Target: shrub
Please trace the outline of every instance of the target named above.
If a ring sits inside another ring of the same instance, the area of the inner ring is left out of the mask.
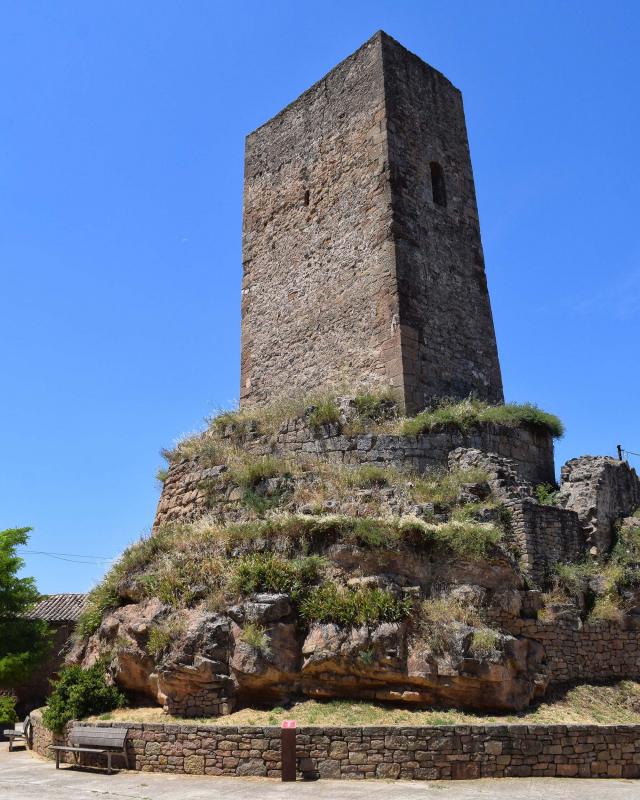
[[[309,425],[313,428],[317,429],[325,425],[338,423],[340,420],[340,411],[334,399],[327,396],[327,398],[318,399],[309,416]]]
[[[156,473],[156,479],[159,483],[164,484],[168,476],[168,470],[165,468],[159,468]]]
[[[17,717],[15,709],[16,703],[16,697],[12,695],[0,695],[0,724],[7,724],[12,725],[17,721]]]
[[[482,627],[474,632],[469,647],[469,653],[474,658],[480,660],[492,658],[499,652],[500,637],[498,632],[490,628]]]
[[[409,616],[413,608],[413,602],[409,599],[399,599],[389,591],[377,588],[365,588],[356,590],[339,588],[333,583],[325,583],[311,591],[301,604],[300,611],[302,617],[308,622],[332,622],[346,626],[369,624],[377,624],[383,622],[397,622]]]
[[[541,505],[548,505],[553,506],[556,504],[559,493],[555,488],[555,487],[548,483],[542,483],[544,484],[539,484],[534,487],[534,493],[537,500]]]
[[[324,562],[319,556],[311,556],[290,560],[280,558],[270,553],[257,553],[242,558],[234,565],[230,583],[232,590],[244,595],[259,592],[271,592],[288,594],[295,600],[301,599],[307,592],[310,586],[317,581]]]
[[[255,649],[263,655],[269,655],[271,651],[269,638],[264,626],[249,622],[244,627],[241,636],[241,641],[247,644]]]
[[[547,431],[555,438],[560,438],[564,433],[564,426],[557,416],[547,413],[530,403],[520,404],[513,403],[493,406],[475,399],[471,398],[460,402],[445,402],[430,410],[424,411],[412,418],[404,420],[400,431],[405,435],[417,435],[435,430],[453,427],[464,432],[481,423],[497,423],[511,427],[526,426]]]
[[[43,721],[46,727],[55,732],[61,732],[68,721],[79,720],[91,715],[98,715],[126,705],[126,698],[116,687],[106,682],[104,664],[99,663],[85,670],[77,665],[66,667],[62,670],[58,679],[52,682],[53,688],[43,715]]]

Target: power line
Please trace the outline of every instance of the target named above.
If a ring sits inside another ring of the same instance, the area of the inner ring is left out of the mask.
[[[116,559],[97,556],[91,556],[80,554],[59,553],[44,551],[23,550],[17,551],[19,555],[28,554],[33,554],[42,555],[70,563],[75,563],[87,565],[95,565],[111,563]]]

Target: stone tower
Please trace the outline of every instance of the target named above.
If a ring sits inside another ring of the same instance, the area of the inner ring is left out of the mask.
[[[485,271],[471,163],[461,93],[441,74],[381,31],[262,127],[246,137],[243,248],[241,403],[244,407],[327,388],[357,389],[393,386],[410,414],[420,410],[433,398],[477,396],[491,402],[503,402],[502,382]]]

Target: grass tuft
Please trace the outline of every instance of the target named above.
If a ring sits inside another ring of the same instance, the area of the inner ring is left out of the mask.
[[[338,588],[334,583],[325,583],[311,591],[301,604],[300,611],[302,618],[308,622],[336,623],[345,626],[352,626],[385,622],[398,622],[410,616],[413,609],[413,601],[409,599],[399,599],[390,592],[379,588],[347,589]]]
[[[556,439],[564,435],[564,426],[558,417],[543,411],[531,403],[518,404],[514,403],[499,405],[490,405],[475,399],[470,398],[464,401],[443,403],[430,410],[426,410],[412,418],[405,419],[401,426],[401,433],[405,435],[415,435],[452,427],[464,432],[481,423],[497,423],[511,427],[526,426],[547,431]]]

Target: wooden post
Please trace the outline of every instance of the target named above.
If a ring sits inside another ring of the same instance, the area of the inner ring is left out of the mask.
[[[619,461],[623,461],[623,451],[621,445],[618,444],[617,446],[618,456]]]
[[[283,782],[290,782],[296,780],[297,768],[296,743],[296,720],[286,720],[282,722],[281,731],[281,773]]]

